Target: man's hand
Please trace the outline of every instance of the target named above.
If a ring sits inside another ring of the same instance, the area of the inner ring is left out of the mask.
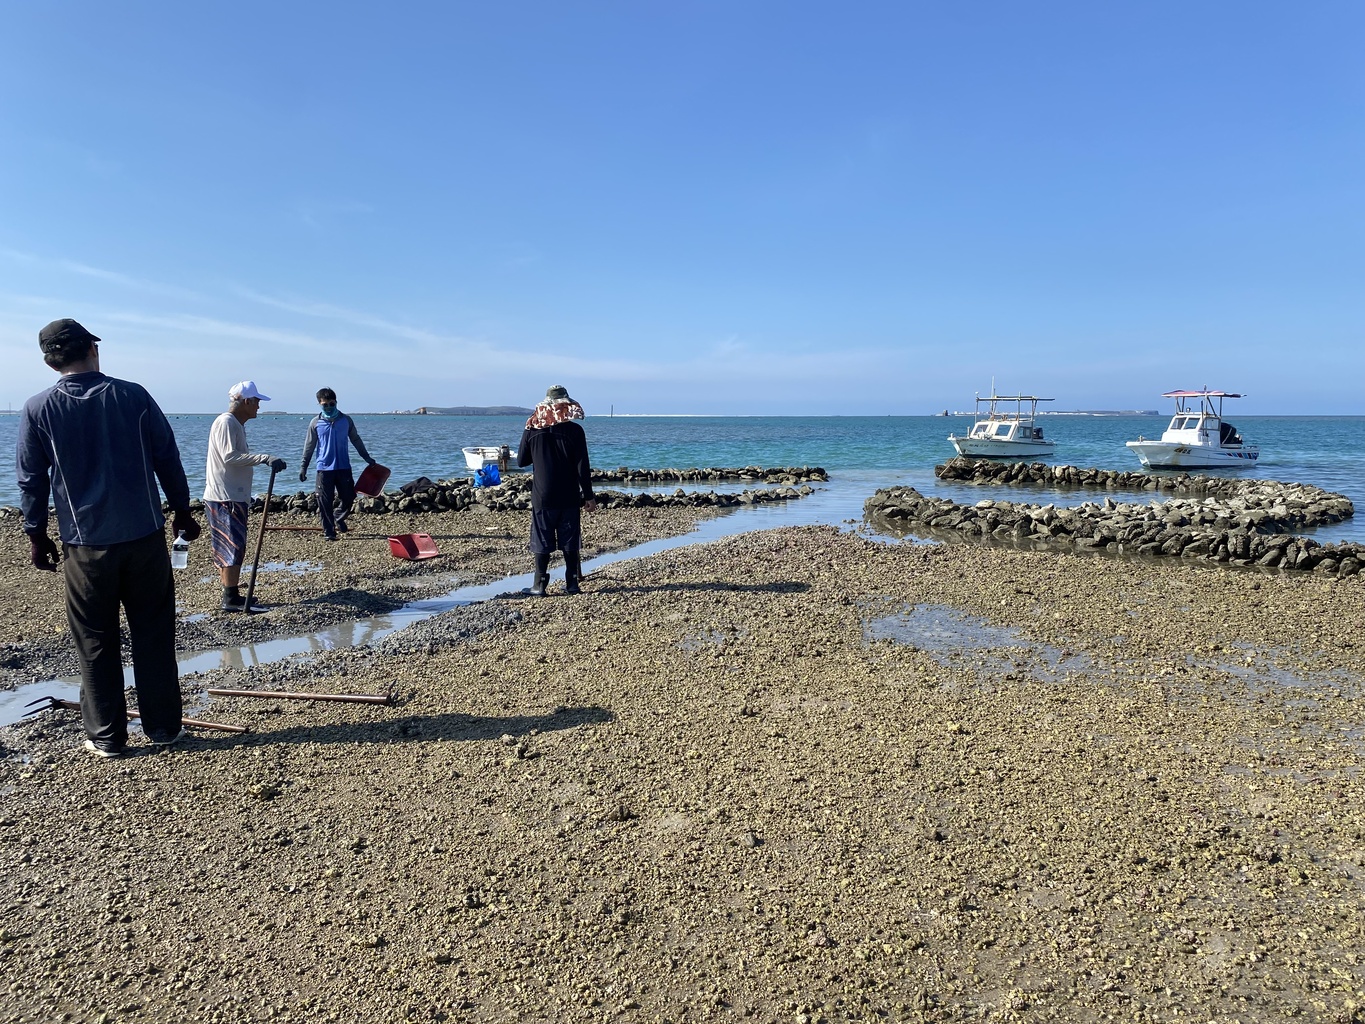
[[[287,463],[281,458],[274,458],[268,464],[273,473],[279,473],[284,471],[287,467]]]
[[[44,533],[29,534],[30,546],[30,560],[35,568],[45,571],[57,571],[60,553],[54,542]]]
[[[173,517],[172,528],[175,533],[183,533],[185,541],[195,541],[201,534],[201,528],[188,509],[175,511]]]
[[[300,470],[299,477],[300,482],[306,482],[307,476],[307,472],[306,467]]]
[[[583,506],[583,511],[589,513],[595,512],[597,508],[597,503],[595,499],[588,499]]]

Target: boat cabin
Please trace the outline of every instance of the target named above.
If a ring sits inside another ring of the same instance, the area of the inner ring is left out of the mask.
[[[1035,424],[1038,403],[1054,400],[1028,395],[1003,396],[993,393],[987,397],[976,396],[976,420],[968,436],[970,439],[1003,441],[1043,441],[1043,429]],[[1005,403],[1014,403],[1014,410],[1008,410]]]
[[[1016,440],[1040,440],[1044,437],[1042,427],[1033,426],[1030,422],[1022,422],[1015,417],[1007,417],[993,414],[990,418],[978,421],[974,424],[968,436],[973,439]]]
[[[1163,442],[1209,447],[1242,447],[1243,439],[1235,426],[1222,418],[1222,398],[1240,398],[1239,394],[1205,391],[1168,392],[1163,397],[1175,398],[1176,411],[1161,438]],[[1218,399],[1217,407],[1212,401]],[[1192,399],[1199,399],[1197,404]]]

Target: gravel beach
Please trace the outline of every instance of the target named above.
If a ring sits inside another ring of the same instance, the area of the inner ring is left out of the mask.
[[[1365,741],[1361,579],[977,546],[889,543],[823,526],[753,533],[611,565],[587,578],[581,597],[500,598],[435,616],[368,648],[324,652],[310,661],[213,672],[184,681],[195,717],[249,725],[245,736],[202,733],[171,750],[103,762],[82,751],[76,715],[55,711],[0,733],[0,854],[6,864],[0,946],[0,1020],[15,1021],[905,1020],[1360,1021],[1365,1010],[1365,831],[1360,770]],[[270,559],[321,562],[320,572],[264,574],[261,596],[279,610],[251,620],[207,615],[205,646],[248,629],[320,623],[458,583],[525,571],[525,513],[357,523],[355,534],[323,551],[310,535],[271,535]],[[60,661],[60,583],[30,570],[14,538],[4,541],[5,651],[15,679]],[[201,697],[207,686],[397,694],[394,707]],[[688,525],[660,515],[590,520],[589,543],[616,547]],[[442,565],[395,563],[378,538],[412,530],[432,533],[449,559]],[[207,582],[181,587],[186,614],[211,609],[217,589]]]

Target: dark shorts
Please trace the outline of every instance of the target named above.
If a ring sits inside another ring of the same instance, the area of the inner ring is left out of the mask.
[[[533,554],[548,554],[557,549],[566,552],[575,552],[581,549],[580,508],[547,508],[533,511],[529,548]]]
[[[236,567],[243,565],[247,540],[248,502],[236,502],[205,501],[206,518],[208,523],[214,564],[220,568]]]

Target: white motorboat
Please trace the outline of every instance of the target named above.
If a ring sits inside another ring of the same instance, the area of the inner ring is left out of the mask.
[[[1023,395],[1007,396],[995,395],[993,388],[990,397],[976,397],[975,422],[966,436],[948,435],[948,439],[960,455],[970,457],[1005,458],[1029,458],[1053,455],[1054,443],[1044,439],[1042,428],[1036,424],[1037,404],[1055,399]],[[1014,410],[1008,409],[1007,403],[1014,403]]]
[[[508,445],[500,446],[471,446],[462,448],[467,468],[476,471],[490,464],[496,465],[500,473],[512,468],[512,454]]]
[[[1255,462],[1260,454],[1258,446],[1247,444],[1234,426],[1222,417],[1223,399],[1244,397],[1240,394],[1206,390],[1174,391],[1162,395],[1175,400],[1176,410],[1160,440],[1148,440],[1140,436],[1138,440],[1126,442],[1144,466],[1162,468],[1206,468],[1246,466]]]

